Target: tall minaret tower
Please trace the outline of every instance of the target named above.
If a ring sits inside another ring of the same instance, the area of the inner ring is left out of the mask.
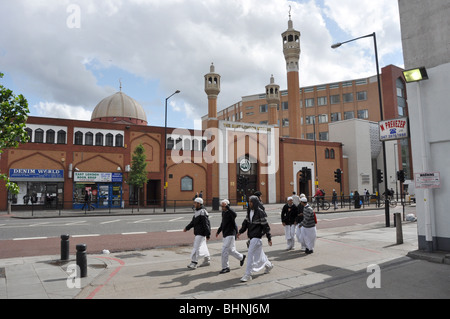
[[[294,29],[290,13],[289,14],[288,29],[282,34],[283,44],[283,50],[286,62],[287,73],[288,95],[289,132],[289,136],[292,138],[301,138],[302,135],[300,121],[300,96],[299,73],[300,43],[300,32]]]
[[[217,105],[217,98],[220,92],[220,78],[221,78],[219,74],[215,73],[215,68],[212,62],[210,68],[210,73],[205,75],[205,91],[208,97],[208,111],[207,128],[213,127],[218,128]]]
[[[268,104],[269,120],[268,124],[271,125],[278,125],[278,114],[277,107],[280,103],[280,98],[279,85],[275,84],[273,74],[270,79],[270,83],[266,87],[266,100]]]

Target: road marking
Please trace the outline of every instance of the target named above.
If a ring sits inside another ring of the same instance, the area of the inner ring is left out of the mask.
[[[49,237],[30,237],[28,238],[14,238],[13,240],[17,241],[24,240],[31,240],[42,239],[46,239]]]
[[[101,235],[99,234],[86,234],[84,235],[72,235],[72,238],[89,237],[96,237]]]
[[[67,226],[71,225],[75,225],[87,222],[85,221],[75,221],[77,222],[72,222],[64,224]]]
[[[146,218],[148,219],[144,219],[133,222],[134,223],[138,223],[146,221],[150,221],[152,219]]]
[[[114,220],[102,222],[99,224],[106,224],[120,221],[120,219],[116,220]]]
[[[51,222],[44,222],[40,223],[30,224],[29,227],[38,226],[49,224]]]
[[[182,229],[180,230],[168,230],[165,232],[181,232],[184,230]]]
[[[169,220],[169,222],[175,221],[181,219],[185,217],[180,217],[173,219]]]
[[[122,233],[122,235],[130,235],[143,234],[147,234],[147,232],[124,232],[126,233]]]

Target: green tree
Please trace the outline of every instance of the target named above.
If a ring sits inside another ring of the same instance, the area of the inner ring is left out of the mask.
[[[29,137],[25,129],[29,111],[28,103],[22,94],[15,96],[12,90],[5,88],[0,82],[0,154],[7,148],[17,148],[21,143],[25,143],[29,141]],[[10,181],[7,175],[1,172],[0,173],[0,180],[4,180],[6,182],[6,186],[9,191],[15,194],[19,194],[19,188],[17,184]],[[3,78],[3,73],[0,73],[0,79]]]
[[[139,204],[139,197],[140,189],[148,182],[147,174],[146,165],[147,167],[146,159],[145,150],[142,144],[139,144],[135,149],[133,153],[132,159],[131,168],[128,179],[128,184],[134,187],[135,191],[137,188],[138,200]]]

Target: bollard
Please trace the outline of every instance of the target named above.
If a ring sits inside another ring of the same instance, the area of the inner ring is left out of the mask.
[[[80,244],[75,246],[77,251],[76,254],[76,263],[79,268],[80,272],[80,278],[88,277],[87,276],[87,261],[86,244]]]
[[[66,261],[69,260],[69,235],[67,234],[63,235],[61,235],[61,259],[62,261]]]
[[[401,213],[394,213],[394,218],[396,225],[396,230],[397,244],[403,244],[403,239],[402,226]]]

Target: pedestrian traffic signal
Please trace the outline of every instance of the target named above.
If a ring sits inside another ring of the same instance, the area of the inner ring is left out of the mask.
[[[377,169],[377,183],[380,184],[383,182],[383,172],[379,169]]]
[[[341,178],[342,172],[340,169],[338,169],[334,172],[335,182],[340,184],[342,180]]]

